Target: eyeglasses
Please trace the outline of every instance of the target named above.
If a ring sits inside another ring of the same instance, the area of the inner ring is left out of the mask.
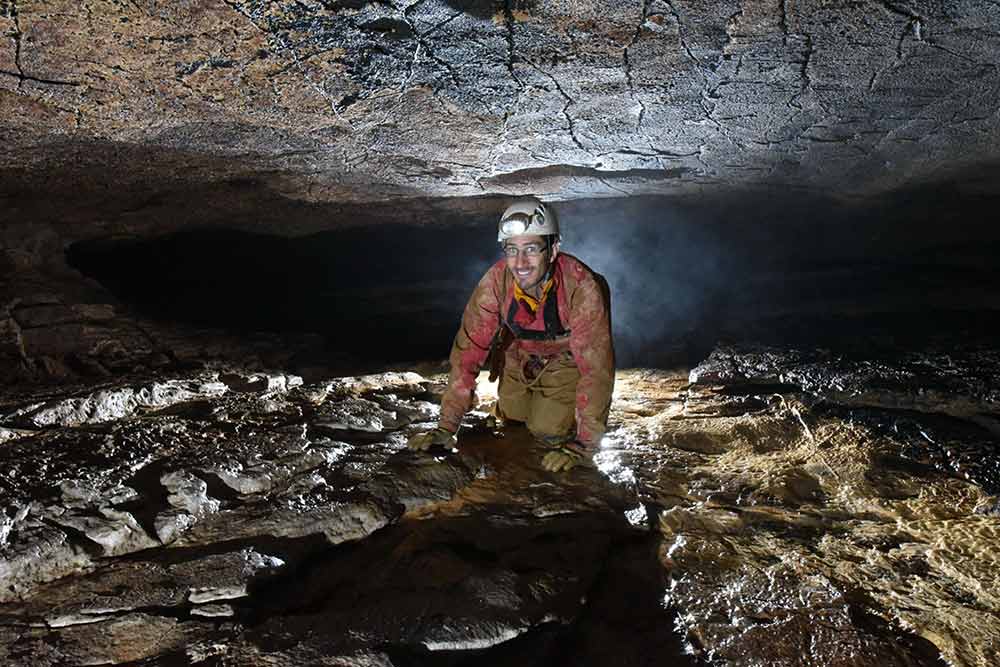
[[[519,253],[529,258],[537,257],[548,251],[548,246],[541,244],[529,244],[519,248],[514,245],[506,245],[502,246],[502,250],[505,256],[509,258],[516,258]]]

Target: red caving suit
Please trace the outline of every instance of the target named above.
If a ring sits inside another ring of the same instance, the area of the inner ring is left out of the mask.
[[[492,266],[479,282],[467,305],[450,354],[451,368],[448,387],[442,399],[440,427],[456,432],[462,418],[472,405],[477,375],[487,358],[490,346],[502,320],[516,332],[546,332],[545,310],[548,300],[557,298],[557,309],[549,305],[549,319],[557,311],[560,329],[554,338],[530,340],[526,337],[540,338],[543,334],[521,333],[527,338],[517,337],[506,351],[504,373],[500,381],[499,413],[503,416],[524,421],[536,436],[546,439],[573,438],[591,453],[596,450],[605,431],[614,383],[614,353],[611,333],[609,297],[605,280],[575,257],[561,252],[555,258],[551,285],[534,311],[527,303],[520,301],[512,308],[516,290],[513,276],[502,259]],[[544,365],[536,376],[529,368]]]

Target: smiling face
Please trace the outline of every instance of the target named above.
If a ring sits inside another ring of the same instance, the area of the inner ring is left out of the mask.
[[[503,242],[503,247],[507,265],[521,289],[530,293],[536,293],[540,288],[558,252],[558,242],[549,247],[544,237],[537,235],[525,235],[512,237]]]

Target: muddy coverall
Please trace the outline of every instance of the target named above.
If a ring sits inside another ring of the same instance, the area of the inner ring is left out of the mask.
[[[596,450],[606,427],[614,381],[614,354],[611,335],[609,299],[605,280],[572,255],[559,253],[554,260],[553,284],[535,312],[515,298],[514,279],[503,258],[490,268],[480,281],[466,307],[450,355],[451,368],[448,387],[442,399],[440,426],[454,433],[473,402],[477,376],[486,359],[501,321],[516,334],[507,351],[499,388],[498,416],[524,422],[535,436],[552,444],[576,440],[589,454]]]

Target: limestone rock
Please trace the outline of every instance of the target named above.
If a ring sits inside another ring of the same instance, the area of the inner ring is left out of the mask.
[[[175,541],[197,521],[196,517],[186,511],[174,509],[161,512],[155,517],[153,527],[156,535],[162,544],[169,544]]]
[[[790,385],[840,405],[880,407],[942,413],[960,417],[1000,411],[1000,393],[992,380],[1000,359],[990,350],[928,350],[907,355],[902,361],[832,355],[822,350],[784,350],[755,347],[716,349],[708,359],[690,372],[690,381],[695,384],[760,385]]]
[[[207,605],[214,602],[239,599],[248,595],[248,586],[273,576],[286,565],[281,559],[246,547],[236,551],[198,554],[196,558],[179,560],[154,556],[149,560],[115,561],[85,576],[62,582],[54,582],[41,587],[41,594],[18,605],[19,612],[29,619],[42,620],[51,628],[102,622],[122,613],[157,608],[181,607],[186,604]]]
[[[351,447],[343,442],[304,451],[284,453],[280,458],[247,466],[237,463],[210,468],[208,471],[218,476],[226,486],[243,495],[257,494],[285,488],[297,477],[308,471],[334,465],[341,461]]]
[[[220,381],[227,385],[231,391],[265,393],[286,391],[303,383],[302,378],[294,375],[257,374],[246,376],[230,373],[220,375]]]
[[[394,429],[409,423],[408,419],[391,411],[383,410],[377,403],[367,399],[359,398],[350,398],[334,403],[327,403],[319,407],[317,426],[333,433],[348,431],[379,432],[388,429]]]
[[[77,624],[63,628],[52,637],[40,632],[20,637],[23,652],[32,656],[32,664],[48,666],[71,664],[122,664],[180,651],[187,643],[201,637],[203,628],[197,625],[183,622],[173,618],[144,613],[132,613],[119,616],[112,616],[92,624]]]
[[[103,556],[118,556],[156,546],[157,542],[150,538],[131,514],[101,507],[99,516],[71,511],[60,514],[50,519],[61,526],[80,533],[101,547]]]
[[[159,540],[164,544],[173,542],[202,516],[219,511],[220,501],[207,495],[207,482],[186,471],[174,471],[161,476],[160,481],[166,489],[168,494],[166,500],[172,508],[157,514],[154,521],[154,529]]]
[[[725,371],[689,388],[687,372],[621,371],[609,431],[592,465],[550,474],[538,465],[545,451],[523,427],[490,428],[477,410],[465,419],[457,452],[410,453],[405,438],[435,419],[424,381],[334,379],[271,392],[196,389],[216,381],[202,370],[175,377],[159,408],[122,410],[106,421],[66,420],[6,442],[0,449],[0,579],[0,658],[15,662],[27,655],[40,665],[186,660],[254,665],[333,664],[386,665],[410,658],[534,665],[550,664],[554,654],[580,666],[657,661],[695,664],[691,654],[723,663],[926,665],[941,657],[963,667],[995,663],[999,609],[993,479],[980,474],[1000,462],[990,430],[957,415],[884,408],[906,396],[918,366],[920,383],[941,393],[934,405],[954,407],[962,399],[989,406],[990,386],[953,373],[932,351],[871,364],[830,354],[774,349],[743,354],[725,351]],[[106,381],[88,391],[36,389],[2,398],[10,421],[103,392],[137,396],[151,384]],[[846,379],[884,398],[861,407],[842,403]],[[960,468],[931,464],[946,449]],[[258,371],[232,370],[241,379]]]
[[[72,542],[67,534],[57,529],[36,525],[21,525],[17,540],[4,546],[0,556],[0,579],[5,583],[0,592],[0,601],[7,601],[21,596],[33,589],[38,583],[49,581],[74,573],[85,571],[92,566],[93,561],[83,548]]]
[[[251,549],[247,549],[237,553],[227,554],[217,557],[207,557],[184,569],[172,566],[171,572],[182,574],[186,578],[196,580],[201,584],[189,588],[188,601],[201,605],[207,603],[244,597],[248,595],[247,586],[249,582],[263,574],[271,573],[283,567],[285,563],[279,558],[261,554]]]
[[[377,390],[384,392],[418,394],[423,392],[423,385],[428,381],[416,372],[388,372],[387,373],[367,375],[352,377],[337,378],[327,384],[327,390],[337,393],[363,394]]]
[[[12,429],[4,427],[0,427],[0,445],[8,441],[33,434],[33,431],[21,429]]]
[[[131,416],[142,409],[161,408],[200,397],[220,395],[228,389],[224,384],[212,381],[200,383],[168,381],[139,388],[127,387],[104,390],[76,398],[64,399],[41,404],[29,405],[0,418],[7,421],[37,428],[52,426],[77,426],[83,424],[99,424]]]
[[[1,14],[8,39],[0,104],[5,119],[6,179],[12,189],[42,189],[50,172],[84,193],[138,193],[165,180],[194,188],[205,180],[257,185],[293,198],[328,201],[367,201],[427,195],[454,197],[532,190],[562,198],[692,191],[725,183],[877,194],[906,182],[995,162],[998,126],[992,111],[998,76],[990,64],[997,49],[997,10],[991,3],[879,2],[835,7],[819,2],[742,7],[739,3],[588,3],[576,5],[456,6],[441,0],[416,5],[234,2],[149,8],[132,4],[91,11],[68,1],[55,6],[12,5]]]

